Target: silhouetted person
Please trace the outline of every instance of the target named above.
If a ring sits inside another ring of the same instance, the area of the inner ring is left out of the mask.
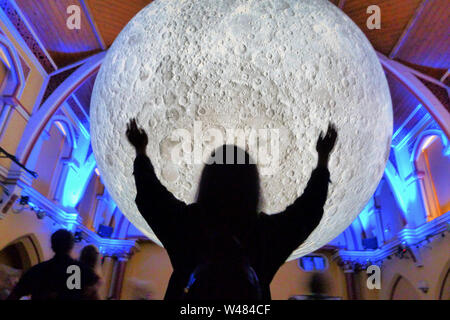
[[[309,286],[311,294],[308,298],[312,300],[318,300],[329,299],[326,295],[327,289],[327,282],[325,278],[322,274],[318,273],[314,273],[311,277],[309,282]]]
[[[101,286],[103,282],[99,273],[100,263],[100,254],[96,246],[92,245],[86,245],[81,251],[79,259],[79,262],[89,269],[98,276],[98,280],[95,285],[90,287],[89,295],[95,299],[100,299],[99,291]]]
[[[79,261],[89,268],[94,271],[97,269],[99,261],[99,253],[97,248],[93,245],[86,245],[81,251]]]
[[[51,235],[51,246],[55,254],[53,258],[47,261],[38,264],[29,269],[21,278],[7,299],[12,300],[17,300],[24,296],[31,295],[31,300],[71,300],[94,299],[90,290],[98,280],[98,277],[88,268],[70,257],[70,253],[74,245],[74,239],[72,233],[64,229],[60,229]],[[73,272],[68,271],[68,266],[79,266],[81,289],[70,289],[66,282]]]
[[[139,210],[168,252],[173,268],[165,299],[183,299],[184,292],[197,268],[211,261],[241,259],[246,259],[254,271],[261,289],[261,299],[270,299],[270,284],[275,273],[291,254],[309,235],[318,226],[323,214],[323,207],[327,197],[329,174],[327,166],[329,155],[334,147],[337,136],[336,130],[331,124],[325,137],[320,136],[316,147],[319,157],[317,168],[313,172],[303,195],[281,213],[270,215],[258,212],[260,194],[258,169],[246,152],[235,146],[223,146],[217,149],[213,155],[216,160],[221,157],[225,158],[233,152],[235,161],[238,153],[244,154],[247,161],[243,164],[214,163],[205,165],[199,184],[197,202],[189,205],[175,198],[160,182],[146,153],[148,138],[144,130],[137,127],[136,121],[132,119],[127,127],[127,138],[135,148],[137,155],[134,164],[134,174],[137,190],[136,203]],[[216,278],[212,282],[222,294],[222,298],[233,297],[237,299],[248,298],[248,295],[238,293],[239,283],[231,287],[221,280],[218,272]],[[196,295],[197,299],[209,299],[208,295],[200,297]],[[231,250],[217,250],[228,246]]]

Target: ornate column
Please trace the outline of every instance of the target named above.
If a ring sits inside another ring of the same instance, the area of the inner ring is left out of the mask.
[[[424,206],[425,212],[425,221],[428,221],[438,216],[439,206],[436,202],[435,196],[432,193],[430,196],[428,187],[427,189],[426,173],[418,169],[415,173],[419,186],[419,190],[421,199]]]
[[[105,196],[105,192],[102,193],[104,194],[97,194],[96,197],[97,202],[95,207],[95,211],[89,216],[92,216],[92,227],[94,231],[97,231],[100,224],[102,224],[101,218],[104,218],[102,214],[106,210],[107,210],[109,203],[108,204],[109,199]]]
[[[112,292],[111,298],[115,300],[120,300],[123,283],[125,272],[126,266],[128,259],[128,257],[118,257],[114,266],[114,270],[112,287],[111,294]]]
[[[379,206],[375,206],[375,210],[374,211],[376,224],[377,236],[378,247],[384,246],[383,245],[385,241],[385,233],[382,218],[382,211],[380,207]]]
[[[0,104],[2,104],[0,112],[0,139],[2,139],[4,134],[6,130],[5,130],[11,117],[13,112],[12,111],[13,109],[11,105],[6,103],[2,103],[1,99],[0,102]]]
[[[60,170],[55,170],[54,173],[56,176],[52,180],[50,187],[49,195],[51,195],[55,201],[61,202],[62,198],[66,196],[70,199],[69,203],[62,203],[66,206],[69,205],[69,207],[73,207],[76,205],[76,201],[72,201],[71,195],[64,195],[65,190],[64,190],[66,183],[71,181],[66,181],[72,172],[74,177],[77,173],[80,167],[74,162],[74,159],[68,158],[62,158],[59,163],[60,167]]]
[[[106,299],[111,295],[109,294],[112,282],[112,277],[114,266],[114,257],[112,256],[104,256],[103,264],[102,265],[103,285],[101,289],[100,295],[102,299]]]
[[[43,130],[41,134],[33,147],[32,151],[28,160],[26,164],[30,169],[34,170],[36,167],[37,162],[41,151],[42,146],[44,142],[49,140],[50,138],[50,134],[48,130]]]
[[[348,300],[356,300],[358,299],[357,294],[355,276],[355,271],[351,268],[344,268],[344,273],[346,281],[346,286],[348,298]]]
[[[102,288],[103,297],[106,299],[120,299],[122,288],[127,262],[136,251],[139,250],[139,246],[135,240],[106,239],[102,238],[95,234],[93,241],[100,249],[104,257],[104,263],[103,261],[102,271],[104,275],[105,283],[103,290]]]
[[[350,260],[345,259],[345,260],[338,256],[336,258],[338,264],[344,273],[346,285],[347,297],[348,300],[356,300],[360,298],[358,283],[356,276],[356,273],[359,265],[355,262]]]

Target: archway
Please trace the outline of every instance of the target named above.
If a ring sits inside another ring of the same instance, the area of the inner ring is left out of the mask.
[[[30,234],[19,238],[6,245],[0,252],[0,300],[6,299],[12,289],[17,282],[21,274],[32,266],[42,261],[42,251],[34,235]]]
[[[448,147],[447,139],[441,135],[432,133],[428,133],[423,135],[420,140],[417,141],[414,152],[414,164],[420,176],[420,184],[423,200],[426,210],[426,220],[429,221],[436,218],[450,209],[450,198],[448,192],[448,182],[450,178],[450,158],[447,153]]]
[[[448,260],[444,268],[443,267],[443,271],[439,277],[437,282],[437,286],[436,299],[443,300],[450,300],[450,260]]]
[[[419,300],[421,299],[419,294],[412,284],[404,277],[400,276],[398,276],[395,280],[390,296],[390,300]]]
[[[26,270],[32,266],[43,261],[43,253],[38,241],[34,234],[28,234],[16,239],[5,246],[0,252],[0,264],[6,264],[14,268]]]

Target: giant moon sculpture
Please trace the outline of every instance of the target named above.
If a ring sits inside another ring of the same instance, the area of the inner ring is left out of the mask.
[[[119,35],[107,53],[94,86],[91,107],[91,130],[93,150],[105,185],[120,209],[132,223],[151,239],[160,243],[138,211],[134,201],[136,194],[133,175],[134,151],[125,138],[126,123],[134,116],[149,134],[148,154],[163,185],[178,198],[188,203],[195,201],[196,188],[203,164],[193,161],[175,161],[173,155],[179,152],[185,160],[198,145],[204,151],[218,143],[217,130],[227,137],[231,129],[261,132],[266,130],[268,135],[257,135],[256,141],[247,135],[248,145],[259,146],[267,144],[265,156],[252,153],[253,149],[247,148],[258,163],[261,173],[262,200],[261,211],[271,214],[283,210],[302,193],[317,162],[315,147],[318,136],[333,121],[339,133],[337,145],[330,159],[331,182],[322,220],[306,241],[291,255],[291,259],[307,254],[330,242],[352,223],[373,194],[383,174],[390,148],[392,125],[392,106],[387,82],[375,51],[359,28],[335,6],[326,0],[156,0],[135,16]],[[193,133],[191,142],[175,132]]]

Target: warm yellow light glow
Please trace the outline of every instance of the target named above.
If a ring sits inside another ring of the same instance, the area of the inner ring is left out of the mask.
[[[425,142],[424,142],[421,150],[422,150],[423,153],[427,147],[435,140],[436,136],[431,136],[427,138],[426,138]]]
[[[65,130],[63,125],[59,122],[55,122],[55,124],[65,137],[66,135],[67,137],[67,134]]]
[[[8,60],[3,50],[4,49],[0,49],[0,58],[3,62],[8,68],[9,70],[11,67],[11,65],[10,65]]]

